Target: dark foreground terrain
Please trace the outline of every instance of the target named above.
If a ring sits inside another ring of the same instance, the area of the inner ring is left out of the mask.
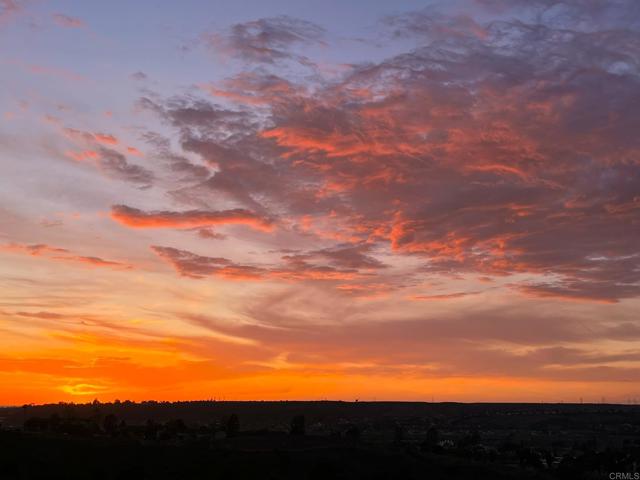
[[[0,479],[297,479],[597,479],[640,479],[640,408],[634,405],[393,403],[381,402],[184,402],[178,403],[134,402],[99,403],[84,404],[60,404],[0,409]]]

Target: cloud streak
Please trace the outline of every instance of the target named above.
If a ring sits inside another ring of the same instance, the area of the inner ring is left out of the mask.
[[[237,209],[214,211],[193,210],[180,212],[170,211],[159,211],[147,212],[124,205],[114,205],[111,211],[111,217],[116,221],[126,226],[134,228],[195,228],[234,224],[245,225],[257,230],[269,232],[274,229],[274,223],[270,220],[245,209]]]
[[[116,261],[108,260],[99,257],[79,255],[66,249],[43,244],[30,244],[11,243],[0,245],[0,251],[29,255],[35,257],[41,257],[50,260],[84,264],[91,267],[102,268],[109,268],[119,270],[128,270],[133,268],[131,264]]]
[[[128,160],[127,156],[116,149],[121,145],[118,138],[111,134],[98,132],[94,133],[65,127],[62,131],[63,135],[76,145],[81,147],[81,150],[67,150],[66,156],[82,164],[91,164],[101,171],[108,177],[139,185],[143,188],[148,188],[154,183],[155,175],[151,170],[139,165],[131,164]],[[139,154],[136,148],[132,151],[130,147],[126,150],[128,154]]]
[[[58,25],[62,27],[69,28],[81,28],[85,26],[84,22],[79,18],[59,13],[57,13],[52,15],[53,21]]]
[[[306,280],[323,281],[339,281],[350,280],[361,277],[358,270],[337,267],[329,265],[320,265],[308,263],[304,258],[288,256],[282,256],[283,264],[278,266],[259,266],[238,264],[226,258],[203,256],[184,250],[177,249],[172,247],[152,246],[152,250],[163,259],[170,263],[182,276],[194,278],[204,278],[210,276],[216,276],[236,280],[262,280],[271,279],[289,281],[302,281]]]

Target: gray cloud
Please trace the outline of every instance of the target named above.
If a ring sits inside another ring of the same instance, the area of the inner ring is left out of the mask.
[[[304,61],[304,57],[295,55],[290,51],[290,47],[300,44],[306,45],[321,42],[324,34],[323,28],[310,22],[286,16],[270,17],[248,22],[235,24],[227,32],[206,34],[203,38],[209,47],[222,54],[232,56],[248,62],[254,62],[271,64],[283,60],[295,58]]]
[[[112,149],[101,147],[99,150],[99,156],[98,163],[100,168],[108,175],[121,180],[147,187],[151,186],[154,180],[154,174],[149,170],[141,166],[129,163],[126,156]]]

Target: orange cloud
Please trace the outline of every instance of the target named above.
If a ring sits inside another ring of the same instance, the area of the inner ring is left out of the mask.
[[[138,149],[136,147],[128,146],[127,148],[127,152],[132,155],[142,157],[143,155],[143,153]]]
[[[80,152],[69,151],[65,152],[66,156],[76,161],[81,162],[88,160],[95,160],[99,159],[99,155],[97,151],[91,150],[78,151]]]
[[[133,268],[131,265],[119,262],[112,261],[103,259],[98,257],[88,256],[74,256],[70,257],[60,257],[64,259],[75,262],[84,263],[96,267],[104,267],[120,269],[129,269]]]
[[[33,256],[39,256],[43,254],[65,254],[70,252],[65,249],[54,247],[44,244],[29,244],[29,245],[14,243],[9,243],[11,244],[0,245],[0,250],[1,250],[19,253],[24,253]]]
[[[242,209],[237,209],[218,211],[212,211],[194,210],[182,212],[166,211],[145,212],[141,210],[123,205],[116,205],[112,207],[111,216],[115,221],[132,228],[192,228],[231,224],[239,224],[248,226],[257,230],[270,232],[274,227],[273,222],[269,219],[260,216],[248,210]]]
[[[120,142],[119,141],[115,136],[108,134],[99,133],[95,133],[94,136],[97,142],[100,143],[108,145],[116,145]]]
[[[70,128],[62,128],[62,134],[83,149],[79,151],[66,151],[65,155],[80,163],[90,159],[94,166],[111,178],[115,178],[137,184],[148,186],[153,183],[154,175],[150,170],[139,165],[130,164],[126,156],[114,148],[121,142],[114,135],[103,133],[96,133]],[[130,150],[134,147],[128,147],[127,153],[138,154],[137,149]]]
[[[132,265],[125,263],[102,259],[101,257],[76,255],[66,249],[51,246],[44,244],[33,244],[27,245],[23,244],[11,243],[10,244],[0,245],[0,250],[16,253],[20,253],[38,257],[42,256],[50,260],[67,261],[65,262],[80,263],[94,267],[103,267],[117,269],[133,269]]]
[[[478,294],[481,292],[458,292],[454,293],[445,294],[427,295],[416,295],[409,297],[409,299],[419,301],[432,301],[447,300],[456,299]]]

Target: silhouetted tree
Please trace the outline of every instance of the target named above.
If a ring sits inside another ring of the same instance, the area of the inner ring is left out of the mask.
[[[477,445],[481,442],[481,438],[480,434],[478,430],[473,430],[470,434],[466,435],[461,441],[461,446],[465,446],[465,447]]]
[[[291,424],[290,435],[305,435],[305,419],[304,415],[298,415],[292,418]]]
[[[76,416],[76,407],[73,403],[69,403],[65,405],[63,413],[63,417],[68,420],[74,419]]]
[[[146,421],[145,432],[144,434],[146,439],[151,440],[156,439],[158,433],[159,427],[154,420],[150,419]]]
[[[31,417],[24,422],[24,427],[25,431],[38,432],[45,431],[48,429],[49,423],[46,418],[35,417]]]
[[[229,418],[226,425],[226,429],[225,429],[227,437],[236,437],[240,429],[240,425],[238,416],[236,414],[232,414]]]
[[[402,426],[397,424],[394,427],[394,442],[399,444],[403,442],[404,438],[404,431]]]
[[[52,431],[57,431],[60,429],[61,421],[60,416],[56,413],[54,413],[50,416],[49,421],[49,426]]]
[[[103,421],[103,428],[106,433],[110,435],[114,435],[116,433],[118,425],[117,419],[115,415],[113,414],[110,414],[106,415]]]
[[[426,434],[426,440],[429,444],[434,445],[438,443],[439,441],[439,437],[440,437],[438,429],[433,426],[428,429],[428,430]]]
[[[164,427],[161,432],[160,439],[165,440],[172,439],[177,437],[179,433],[186,431],[186,425],[182,419],[176,419],[165,423]]]
[[[431,451],[438,446],[439,438],[439,432],[436,427],[432,426],[427,430],[425,438],[421,445],[421,449],[425,451]]]
[[[360,439],[361,433],[360,428],[356,425],[352,425],[346,430],[345,435],[348,439],[354,442],[358,441]]]

